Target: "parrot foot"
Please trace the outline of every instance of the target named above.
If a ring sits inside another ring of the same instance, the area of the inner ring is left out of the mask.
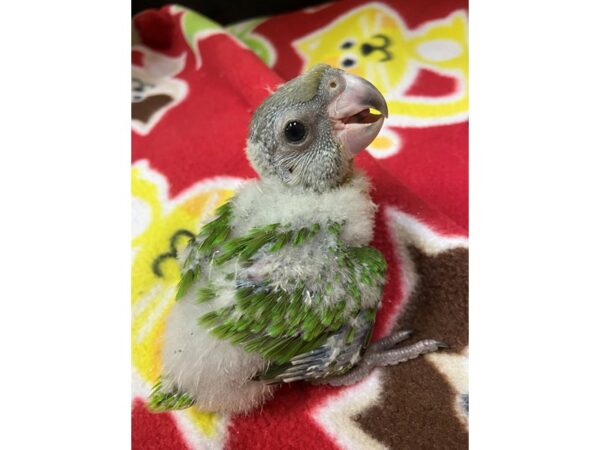
[[[421,355],[432,352],[434,352],[441,348],[446,348],[449,346],[444,342],[431,339],[425,339],[404,347],[394,348],[389,348],[384,350],[371,352],[367,351],[362,359],[367,361],[376,367],[381,367],[398,364],[416,358]]]
[[[401,331],[380,340],[370,345],[365,352],[361,361],[353,368],[348,372],[342,375],[318,380],[316,384],[325,384],[333,386],[344,386],[354,384],[366,377],[374,368],[399,364],[418,357],[424,354],[436,351],[441,348],[446,348],[449,346],[444,342],[431,339],[425,339],[404,347],[393,347],[397,344],[409,338],[413,332],[409,331]]]

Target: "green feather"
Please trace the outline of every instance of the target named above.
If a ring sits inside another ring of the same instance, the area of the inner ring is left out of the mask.
[[[251,324],[250,330],[253,333],[257,334],[263,332],[265,328],[265,324],[264,322],[256,321],[252,326]]]
[[[216,213],[221,217],[225,217],[229,218],[232,214],[232,204],[229,202],[227,202],[223,204],[218,208],[217,207]]]
[[[374,321],[376,317],[377,312],[377,308],[373,308],[365,311],[365,317],[370,321]]]
[[[244,304],[249,301],[250,301],[253,295],[255,295],[254,293],[254,289],[251,287],[241,287],[243,288],[238,288],[235,293],[236,301],[240,304]]]
[[[184,262],[183,267],[185,268],[189,268],[192,264],[192,262],[196,259],[197,255],[197,252],[195,247],[196,243],[195,239],[191,239],[188,245],[189,251],[189,252]]]
[[[335,222],[328,226],[328,231],[333,234],[335,235],[339,235],[341,233],[342,225],[341,223]]]
[[[344,311],[345,313],[346,305],[344,302],[340,302],[335,305],[335,316],[332,323],[331,328],[335,330],[338,330],[345,322],[346,321]]]
[[[200,326],[209,327],[216,325],[220,320],[222,315],[224,315],[223,310],[212,311],[207,313],[203,315],[198,319],[198,323]]]
[[[263,335],[255,335],[250,339],[242,344],[245,350],[249,352],[258,352],[263,355],[266,348],[273,343],[273,339]]]
[[[270,325],[266,328],[267,333],[272,337],[277,337],[282,335],[286,328],[286,323],[282,320],[280,321],[275,321]]]
[[[245,330],[238,332],[232,339],[231,337],[231,342],[234,344],[240,344],[247,341],[251,338],[252,334],[251,333],[246,331],[247,330]]]
[[[271,310],[271,313],[273,320],[283,320],[285,315],[286,310],[288,306],[284,301],[277,301],[275,305]]]
[[[325,288],[325,293],[328,297],[331,296],[333,289],[333,285],[330,283],[326,283]]]
[[[370,287],[373,283],[373,281],[369,275],[369,271],[363,271],[361,275],[361,281],[365,284],[369,285]]]
[[[284,363],[292,359],[295,355],[299,354],[299,351],[306,342],[296,336],[285,348],[280,351],[279,360]]]
[[[316,235],[320,230],[320,228],[321,228],[319,223],[316,223],[312,225],[310,229],[310,237],[312,237]]]
[[[224,243],[218,256],[214,260],[215,265],[220,265],[230,260],[234,257],[238,255],[245,248],[246,242],[250,239],[247,237],[242,237],[238,238],[232,239]]]
[[[212,284],[209,284],[209,285],[199,288],[196,295],[197,295],[196,299],[198,304],[199,303],[204,303],[212,300],[216,298],[216,290]]]
[[[323,315],[322,322],[326,327],[330,327],[332,324],[334,320],[336,315],[336,311],[335,309],[330,307],[326,309]]]
[[[303,320],[302,310],[302,306],[303,306],[301,302],[291,302],[289,306],[289,311],[288,311],[286,319],[290,329],[296,328]]]
[[[245,248],[241,251],[240,256],[242,260],[247,261],[257,252],[265,245],[273,241],[275,237],[275,233],[271,231],[258,234],[253,238],[248,241],[245,245]]]
[[[216,337],[220,339],[227,339],[231,337],[235,334],[235,332],[232,326],[226,324],[222,324],[211,329],[211,334]]]
[[[280,233],[278,234],[276,239],[274,243],[270,248],[269,251],[273,253],[278,251],[288,244],[291,239],[293,235],[293,231],[285,231],[287,232]]]
[[[310,335],[317,325],[318,321],[318,318],[316,314],[311,311],[310,313],[306,314],[306,315],[302,323],[303,335],[305,338],[305,340],[310,340],[310,339],[305,336],[309,336],[311,336]]]
[[[291,344],[292,344],[296,337],[287,337],[289,338],[274,340],[276,339],[271,340],[265,347],[261,352],[265,357],[276,360],[278,362],[280,362],[281,354],[286,352],[286,347]]]
[[[352,277],[350,281],[347,285],[349,291],[352,297],[358,305],[359,303],[360,305],[361,297],[360,291],[356,283],[356,281],[354,277]]]
[[[350,343],[354,340],[356,333],[356,329],[352,327],[347,333],[346,336],[346,343]]]
[[[189,289],[190,287],[198,277],[200,270],[198,267],[197,270],[187,270],[183,275],[180,280],[178,284],[176,293],[175,298],[176,301],[182,298]]]
[[[176,391],[166,393],[162,391],[162,382],[159,380],[152,388],[148,403],[148,408],[155,412],[162,412],[172,410],[186,409],[193,405],[194,401],[188,394]]]
[[[214,230],[205,240],[200,247],[199,250],[205,253],[212,251],[216,247],[222,244],[230,236],[231,230],[229,226],[223,224],[223,226]]]
[[[295,246],[301,245],[306,239],[309,236],[310,232],[308,229],[303,227],[296,231],[292,240],[292,245]]]

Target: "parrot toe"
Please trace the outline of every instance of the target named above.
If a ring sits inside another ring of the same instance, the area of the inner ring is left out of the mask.
[[[413,331],[400,331],[378,341],[370,345],[366,351],[362,359],[355,367],[345,374],[320,380],[316,380],[313,384],[326,384],[332,386],[344,386],[354,384],[365,378],[374,368],[395,365],[418,357],[424,354],[434,352],[442,348],[449,348],[448,344],[442,341],[430,339],[421,340],[413,344],[402,347],[393,347],[398,343],[409,338]]]
[[[404,341],[409,338],[413,335],[413,330],[403,330],[392,334],[377,341],[371,344],[367,349],[367,353],[373,353],[381,351],[390,349],[400,342]]]
[[[441,348],[446,348],[449,346],[444,342],[431,339],[425,339],[404,347],[395,348],[367,354],[363,359],[375,366],[381,367],[398,364],[418,357],[424,354],[434,352]]]

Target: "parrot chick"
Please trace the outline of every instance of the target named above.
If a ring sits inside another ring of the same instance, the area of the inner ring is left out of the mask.
[[[383,95],[368,81],[326,65],[319,65],[281,86],[261,104],[252,117],[247,145],[247,157],[261,178],[246,182],[230,201],[217,209],[215,218],[203,226],[180,257],[182,273],[176,296],[177,300],[167,319],[162,352],[163,375],[152,391],[148,407],[155,411],[187,408],[194,404],[201,410],[229,413],[246,413],[271,397],[277,384],[301,380],[334,385],[351,384],[361,379],[374,367],[399,363],[445,346],[441,341],[427,340],[405,347],[395,346],[410,335],[407,331],[398,333],[368,346],[385,281],[386,263],[382,253],[368,245],[373,236],[375,205],[370,198],[368,179],[353,167],[353,157],[376,137],[388,112]]]

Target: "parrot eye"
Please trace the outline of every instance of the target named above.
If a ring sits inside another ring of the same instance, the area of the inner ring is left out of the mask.
[[[305,138],[306,134],[306,129],[305,125],[301,122],[295,120],[287,123],[284,132],[286,137],[288,141],[293,143],[297,143],[301,141]]]

